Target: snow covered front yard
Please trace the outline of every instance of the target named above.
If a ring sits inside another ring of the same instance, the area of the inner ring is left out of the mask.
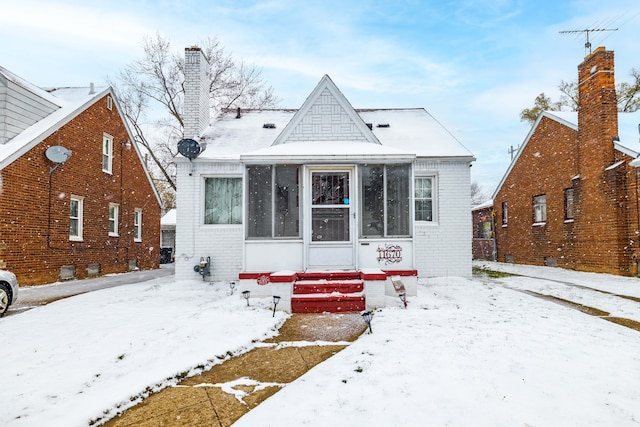
[[[453,277],[421,280],[417,297],[409,299],[409,308],[403,309],[399,300],[388,298],[389,307],[375,312],[372,331],[295,381],[240,419],[236,426],[351,426],[359,424],[377,426],[640,426],[640,332],[510,288],[519,288],[573,300],[640,322],[640,303],[590,289],[640,297],[640,279],[572,272],[559,269],[484,263],[489,268],[528,274],[536,278],[510,276],[494,281],[478,277],[471,280]],[[251,307],[224,283],[209,284],[201,281],[176,282],[170,277],[92,292],[0,319],[0,356],[3,366],[0,391],[0,426],[84,426],[119,406],[125,407],[145,390],[175,384],[177,377],[221,361],[223,357],[253,348],[256,341],[275,334],[274,329],[287,315],[279,312],[272,318],[270,299],[251,299]]]

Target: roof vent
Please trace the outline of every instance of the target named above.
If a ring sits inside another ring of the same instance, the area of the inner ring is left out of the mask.
[[[366,123],[367,126],[371,131],[373,127],[373,124],[371,123]]]
[[[390,127],[389,123],[378,123],[376,127],[379,128],[388,128]]]
[[[235,118],[238,119],[242,117],[241,110],[241,109],[239,106],[237,109],[237,114]]]
[[[264,123],[263,126],[263,128],[270,129],[275,129],[276,127],[275,123]]]

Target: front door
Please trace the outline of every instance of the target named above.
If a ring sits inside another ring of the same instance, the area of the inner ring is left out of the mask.
[[[354,211],[351,182],[352,169],[335,169],[330,170],[309,170],[309,184],[310,215],[311,221],[307,222],[309,228],[306,235],[307,247],[307,268],[312,269],[355,269],[354,260]]]

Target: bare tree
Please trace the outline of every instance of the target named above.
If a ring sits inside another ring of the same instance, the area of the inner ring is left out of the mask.
[[[634,112],[640,110],[640,70],[633,68],[631,72],[632,81],[630,83],[624,82],[619,84],[616,91],[618,99],[618,107],[619,111],[628,112]]]
[[[476,180],[471,183],[471,202],[472,206],[476,206],[486,201],[490,198],[486,193],[482,187]]]
[[[534,106],[531,108],[526,108],[521,111],[520,116],[521,121],[527,122],[533,124],[537,119],[540,113],[544,111],[577,111],[579,106],[578,89],[577,81],[569,82],[562,81],[558,87],[561,93],[560,100],[555,102],[553,101],[543,93],[539,94],[534,101]],[[617,107],[619,112],[634,112],[640,110],[640,70],[633,68],[630,73],[632,79],[631,83],[623,82],[616,85]]]
[[[132,128],[137,143],[145,149],[151,160],[148,165],[153,171],[158,189],[170,193],[176,190],[174,157],[177,153],[176,142],[183,137],[184,71],[184,52],[172,53],[169,40],[164,38],[159,33],[152,37],[145,37],[143,41],[143,56],[125,67],[115,79],[108,79],[109,84],[114,88],[124,114]],[[272,89],[261,77],[261,69],[253,65],[247,65],[242,60],[236,61],[231,55],[227,54],[216,38],[207,38],[199,45],[210,64],[210,105],[216,111],[226,108],[260,109],[274,107],[279,102]],[[172,200],[173,194],[166,194],[166,202]]]

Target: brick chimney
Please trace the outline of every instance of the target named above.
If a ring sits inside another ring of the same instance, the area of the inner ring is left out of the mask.
[[[626,222],[624,201],[626,200],[624,167],[610,168],[615,162],[614,137],[618,136],[618,116],[614,72],[614,53],[601,46],[584,59],[583,63],[578,66],[579,105],[578,110],[578,133],[577,137],[579,180],[573,180],[575,219],[573,230],[574,248],[577,255],[576,269],[581,270],[619,273],[625,263],[625,252],[618,249],[629,242],[624,225]]]
[[[593,53],[589,54],[578,68],[578,84],[579,96],[578,119],[578,137],[579,163],[581,178],[586,179],[599,176],[605,168],[614,163],[614,149],[613,138],[618,135],[618,118],[614,71],[614,51],[606,51],[604,47],[598,47]]]
[[[209,89],[209,65],[204,55],[199,47],[194,46],[185,49],[185,65],[184,69],[185,77],[184,112],[183,111],[184,131],[184,138],[193,139],[197,141],[210,122]]]

